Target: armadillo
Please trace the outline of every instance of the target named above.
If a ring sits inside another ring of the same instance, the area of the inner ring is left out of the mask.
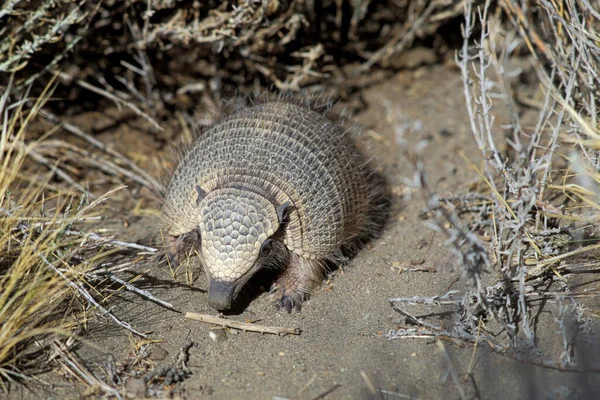
[[[278,101],[253,105],[227,116],[203,131],[183,156],[175,170],[165,193],[162,211],[169,245],[167,251],[172,256],[180,253],[184,237],[192,232],[197,234],[198,255],[209,280],[209,303],[215,309],[221,311],[230,309],[241,289],[259,269],[276,266],[282,270],[269,291],[276,305],[288,311],[298,310],[314,288],[323,281],[326,264],[343,260],[342,250],[370,229],[369,210],[374,191],[369,168],[345,128],[306,106]]]

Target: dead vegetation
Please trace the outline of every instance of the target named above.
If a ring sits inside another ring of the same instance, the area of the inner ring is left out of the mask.
[[[481,8],[468,0],[462,29],[464,42],[455,59],[461,71],[471,131],[485,161],[481,167],[468,160],[467,165],[480,177],[471,194],[461,194],[445,199],[437,195],[427,182],[422,156],[423,143],[415,151],[406,151],[416,170],[411,185],[421,190],[430,219],[430,227],[445,237],[469,286],[465,293],[455,290],[432,297],[393,298],[389,300],[407,325],[389,332],[388,338],[425,337],[490,348],[494,351],[531,364],[564,371],[600,373],[600,365],[593,359],[599,350],[597,334],[592,328],[597,312],[593,301],[600,294],[594,281],[598,276],[598,246],[600,136],[597,120],[600,49],[596,34],[600,26],[600,14],[588,1],[569,0],[562,2],[541,1],[537,7],[530,2],[499,1],[500,8],[492,9],[488,0]],[[541,312],[551,310],[562,347],[555,353],[539,346],[538,325]],[[408,305],[454,308],[455,318],[450,326],[416,316]],[[526,72],[514,61],[525,57],[539,88],[530,99],[519,92],[518,83]],[[537,123],[532,127],[522,122],[523,108],[536,111]],[[503,108],[511,120],[499,125],[496,113]],[[464,399],[460,381],[456,385]]]
[[[445,235],[471,288],[463,293],[453,291],[432,297],[416,296],[389,300],[402,317],[403,327],[389,332],[388,338],[431,337],[461,344],[484,345],[515,358],[551,368],[573,371],[582,369],[574,347],[585,337],[593,340],[589,322],[598,313],[584,304],[599,292],[576,279],[597,273],[600,167],[600,136],[597,119],[600,11],[586,0],[477,2],[440,0],[340,1],[126,1],[80,2],[11,0],[0,6],[0,119],[3,127],[0,142],[0,329],[0,373],[4,383],[28,379],[37,370],[57,366],[70,379],[92,389],[97,393],[121,398],[123,392],[157,397],[172,389],[172,382],[188,377],[185,348],[172,364],[158,368],[149,361],[149,341],[135,344],[130,363],[107,365],[103,379],[96,377],[70,350],[91,318],[106,318],[141,338],[145,335],[110,311],[111,294],[127,290],[164,307],[173,307],[130,282],[138,276],[127,271],[130,266],[156,253],[156,248],[109,237],[95,231],[93,224],[103,218],[102,204],[122,186],[160,191],[160,182],[127,155],[97,139],[93,133],[68,121],[69,117],[90,109],[102,112],[111,107],[142,120],[143,130],[159,141],[170,141],[170,123],[190,138],[189,127],[234,92],[262,91],[261,87],[326,94],[342,99],[386,73],[407,66],[401,56],[416,43],[425,43],[442,57],[453,49],[439,29],[463,16],[464,45],[457,52],[473,135],[482,151],[483,167],[470,165],[480,178],[472,193],[441,199],[427,182],[419,150],[410,154],[416,169],[414,185],[422,190],[434,230]],[[543,354],[537,345],[535,312],[543,302],[550,301],[564,345],[561,354]],[[416,316],[407,304],[452,306],[457,316],[451,328]],[[533,68],[540,90],[537,97],[523,97],[516,88],[524,74],[512,61],[525,58]],[[520,110],[525,107],[540,113],[535,127],[522,125]],[[90,190],[79,173],[84,170],[97,171],[103,179]],[[39,137],[28,136],[33,120],[45,120],[51,127]],[[511,121],[499,126],[491,104],[506,108]],[[28,162],[40,168],[34,170],[22,168]]]
[[[0,98],[0,114],[2,118],[2,130],[0,138],[0,153],[3,159],[0,174],[0,328],[0,373],[3,389],[12,382],[30,380],[32,374],[69,361],[64,355],[77,342],[73,340],[92,319],[105,318],[140,337],[147,336],[110,311],[109,298],[120,291],[127,290],[166,307],[173,307],[117,276],[128,268],[132,259],[140,260],[157,252],[154,248],[118,240],[96,233],[89,227],[103,219],[104,205],[114,193],[123,188],[117,187],[92,199],[86,190],[77,193],[51,183],[54,176],[62,177],[56,161],[47,162],[43,154],[50,139],[27,140],[27,132],[52,94],[52,82],[38,99],[30,100],[26,93],[20,98],[13,94],[10,80],[7,89]],[[28,156],[49,169],[35,174],[24,173],[23,167]]]
[[[320,92],[329,88],[341,95],[353,90],[349,79],[367,72],[374,66],[388,67],[397,62],[396,57],[418,40],[433,38],[436,49],[443,53],[447,47],[444,37],[436,34],[437,28],[463,13],[461,4],[450,0],[386,1],[312,1],[280,0],[195,2],[189,1],[138,0],[93,2],[85,0],[77,3],[48,0],[32,3],[17,1],[7,1],[0,10],[0,21],[4,26],[0,32],[0,73],[16,71],[15,87],[20,90],[33,83],[44,83],[55,71],[60,71],[64,85],[57,91],[67,99],[74,99],[89,90],[115,103],[131,107],[150,119],[162,116],[165,109],[186,108],[201,94],[219,101],[224,94],[250,91],[258,84],[284,90],[297,90],[302,87]],[[95,105],[99,100],[92,98],[88,105]]]

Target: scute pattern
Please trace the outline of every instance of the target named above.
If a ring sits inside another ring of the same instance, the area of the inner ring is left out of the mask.
[[[201,233],[202,259],[213,279],[226,282],[234,281],[252,268],[257,258],[260,245],[276,231],[278,223],[274,207],[265,199],[251,192],[247,193],[234,189],[220,189],[212,192],[201,202],[199,227]]]

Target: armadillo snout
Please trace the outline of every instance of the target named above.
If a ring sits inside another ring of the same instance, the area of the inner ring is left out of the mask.
[[[209,286],[209,302],[211,306],[215,309],[219,311],[224,311],[230,309],[235,298],[237,294],[237,285],[233,282],[223,282],[211,280]]]

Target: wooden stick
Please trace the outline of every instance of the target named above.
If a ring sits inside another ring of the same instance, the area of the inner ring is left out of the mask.
[[[273,327],[258,325],[251,323],[247,323],[230,320],[205,314],[190,312],[186,312],[185,318],[231,328],[262,333],[273,334],[289,334],[298,335],[302,332],[300,328]]]

